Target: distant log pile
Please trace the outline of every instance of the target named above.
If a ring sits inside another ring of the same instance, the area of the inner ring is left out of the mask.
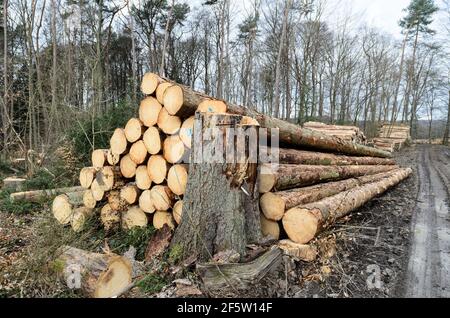
[[[328,125],[323,123],[317,122],[308,122],[303,125],[303,127],[320,132],[324,134],[333,136],[338,137],[347,141],[348,141],[360,144],[366,144],[366,137],[359,127],[354,126],[334,125]]]
[[[86,220],[91,217],[99,218],[107,232],[151,225],[157,229],[168,228],[175,231],[171,245],[182,245],[185,256],[197,255],[199,260],[206,260],[220,252],[234,250],[243,259],[247,244],[258,244],[270,238],[277,241],[281,239],[282,249],[296,255],[306,255],[311,260],[311,253],[306,253],[303,245],[311,240],[323,229],[333,224],[338,219],[394,186],[408,176],[412,171],[396,166],[389,152],[364,145],[365,137],[357,127],[327,126],[310,123],[304,128],[193,91],[149,72],[143,78],[141,89],[145,96],[140,105],[137,117],[129,120],[125,127],[116,128],[111,138],[109,149],[97,149],[93,151],[91,164],[80,171],[80,183],[85,191],[63,194],[55,198],[52,209],[55,217],[61,224],[70,225],[74,231],[82,231]],[[271,153],[276,150],[279,154],[274,163],[250,160],[252,145],[249,134],[262,128],[279,129],[280,148],[258,148],[259,152],[264,151]],[[210,162],[200,163],[192,160],[188,165],[186,159],[201,156],[204,149],[233,149],[245,155],[243,161]],[[243,143],[234,138],[219,139],[228,136],[227,128],[233,128],[244,133]],[[213,134],[207,138],[202,137],[210,129],[215,129]]]
[[[411,140],[410,127],[406,125],[384,125],[379,129],[378,137],[373,139],[372,143],[376,148],[390,152],[398,151],[402,149],[407,141]]]

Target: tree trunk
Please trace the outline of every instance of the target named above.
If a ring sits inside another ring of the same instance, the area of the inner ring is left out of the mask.
[[[260,193],[266,193],[276,189],[277,191],[296,188],[324,182],[340,180],[349,178],[375,174],[383,172],[391,171],[399,167],[394,165],[368,166],[323,166],[301,165],[282,165],[275,166],[262,165],[259,182],[259,189]]]
[[[107,298],[117,296],[131,284],[132,280],[132,266],[129,260],[123,257],[113,254],[103,254],[93,253],[67,246],[63,246],[60,250],[61,255],[55,260],[55,264],[62,264],[61,273],[69,288],[81,288],[86,295],[97,298]]]
[[[244,256],[247,244],[259,242],[261,235],[257,188],[257,163],[249,158],[251,151],[250,147],[257,145],[257,129],[253,126],[241,125],[242,117],[233,115],[210,115],[197,113],[194,128],[194,136],[195,140],[189,168],[189,178],[183,204],[183,214],[181,223],[175,234],[172,246],[182,246],[184,257],[195,255],[201,260],[209,260],[218,252],[232,250]],[[234,157],[225,156],[225,149],[235,149]],[[233,128],[236,138],[232,138],[229,128]],[[250,135],[256,138],[256,142],[250,139]]]
[[[373,198],[383,193],[409,176],[412,172],[411,168],[398,170],[390,177],[376,182],[367,184],[358,188],[349,190],[327,198],[317,202],[297,207],[287,211],[283,218],[283,226],[289,238],[293,241],[300,244],[305,244],[312,240],[321,230],[334,224],[340,218],[360,207]]]
[[[399,171],[397,170],[387,172],[348,179],[340,181],[326,183],[308,187],[300,188],[273,193],[271,192],[263,194],[260,199],[260,204],[261,210],[268,219],[278,221],[282,219],[286,211],[297,206],[319,201],[323,199],[360,186],[369,183],[375,182],[389,177]]]
[[[448,92],[448,99],[447,116],[447,121],[445,130],[443,140],[443,144],[448,146],[449,144],[450,125],[450,89]]]

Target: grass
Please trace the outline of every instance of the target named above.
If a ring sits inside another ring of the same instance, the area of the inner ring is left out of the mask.
[[[5,212],[13,214],[21,215],[34,213],[38,211],[42,211],[46,204],[48,204],[48,200],[43,200],[37,203],[24,201],[11,201],[10,196],[11,192],[7,190],[2,190],[0,193],[0,212]]]
[[[108,243],[112,251],[119,254],[123,254],[131,246],[136,247],[136,260],[144,260],[147,246],[149,240],[155,232],[155,229],[151,226],[144,228],[135,228],[129,231],[122,231],[117,233],[108,239]]]
[[[156,274],[149,274],[139,281],[136,285],[140,290],[142,292],[146,294],[152,294],[156,293],[160,291],[166,286],[168,282],[162,277]]]

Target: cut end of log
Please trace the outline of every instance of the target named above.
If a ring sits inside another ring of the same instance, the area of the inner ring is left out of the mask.
[[[162,105],[154,98],[152,97],[148,97],[141,101],[139,109],[139,118],[143,124],[147,127],[151,127],[154,126],[157,122],[159,114],[162,108]]]
[[[164,100],[164,94],[167,88],[174,85],[168,82],[164,82],[164,83],[159,84],[156,90],[156,97],[159,103],[162,104],[163,104]]]
[[[196,117],[192,116],[190,117],[184,121],[181,127],[179,135],[184,144],[187,148],[191,149],[191,146],[194,126],[195,118]]]
[[[279,224],[275,221],[270,220],[266,218],[262,213],[260,216],[261,227],[261,231],[264,237],[270,236],[271,237],[276,240],[278,240],[280,236],[280,229]]]
[[[315,260],[317,256],[317,250],[313,246],[295,243],[290,240],[282,240],[278,242],[278,246],[283,250],[286,255],[293,257],[298,260],[307,262],[311,262]]]
[[[127,123],[125,128],[125,132],[126,138],[130,143],[134,143],[140,139],[143,133],[143,124],[140,120],[136,118],[131,118]]]
[[[181,120],[178,116],[170,115],[165,107],[163,107],[159,113],[158,119],[157,120],[157,124],[160,129],[166,134],[169,135],[173,135],[179,132],[181,125]]]
[[[126,137],[125,130],[121,128],[117,128],[114,132],[110,140],[110,145],[112,153],[119,155],[123,154],[127,149],[128,145],[128,142]]]
[[[264,215],[267,219],[275,221],[279,221],[283,218],[285,211],[285,203],[278,195],[268,192],[270,193],[265,193],[261,196],[260,201],[260,206],[262,211]]]
[[[170,168],[167,177],[167,184],[173,193],[179,196],[184,195],[186,189],[188,178],[188,173],[185,165],[181,165],[177,164],[179,165],[175,165]]]
[[[160,133],[158,129],[155,127],[149,127],[144,134],[143,139],[144,144],[148,152],[152,155],[158,154],[161,150],[162,146]]]
[[[130,155],[127,155],[123,157],[120,162],[120,170],[122,174],[125,178],[131,178],[135,177],[136,173],[137,166],[135,162],[131,159]]]
[[[222,114],[227,112],[227,106],[225,102],[218,100],[204,100],[204,101],[200,103],[197,109],[197,112],[206,113],[218,113]]]
[[[267,193],[271,191],[275,185],[276,181],[276,177],[273,173],[271,168],[267,166],[262,166],[261,169],[259,176],[259,192],[262,193]]]
[[[81,169],[79,177],[80,184],[83,188],[88,189],[89,189],[91,185],[95,175],[96,169],[93,167],[86,167],[82,169]]]
[[[88,217],[92,215],[93,210],[89,208],[85,207],[81,207],[74,210],[71,219],[71,225],[74,232],[81,232],[84,228],[85,223]]]
[[[166,224],[169,228],[173,229],[175,228],[174,221],[173,217],[171,213],[162,211],[159,211],[154,214],[153,220],[153,224],[154,228],[158,230],[163,228]]]
[[[107,159],[107,154],[108,150],[99,149],[92,151],[92,164],[94,168],[98,169],[103,168]]]
[[[295,208],[288,210],[282,220],[283,226],[290,240],[296,243],[301,244],[305,244],[309,242],[314,238],[318,231],[319,227],[319,222],[312,210],[305,209],[299,208]],[[316,212],[320,214],[320,211]]]
[[[153,203],[151,198],[151,194],[150,190],[144,190],[139,198],[139,206],[145,213],[149,213],[150,214],[154,213],[156,210]]]
[[[170,115],[176,115],[181,108],[183,104],[184,98],[183,91],[179,86],[175,85],[172,85],[165,89],[165,90],[163,98],[163,104],[164,106],[167,110]]]
[[[141,227],[142,228],[147,226],[148,225],[148,221],[147,216],[143,210],[136,206],[135,207],[131,207],[128,211],[123,214],[122,219],[122,225],[123,229],[128,230],[130,230],[137,227]]]
[[[122,292],[131,284],[132,280],[132,267],[130,263],[127,259],[123,257],[118,256],[111,259],[108,266],[107,270],[99,276],[94,294],[94,298],[109,298],[117,296]]]
[[[170,209],[172,207],[173,203],[173,194],[170,189],[166,186],[161,186],[159,185],[152,188],[150,193],[152,202],[154,206],[157,211],[166,211]]]
[[[143,165],[140,165],[136,170],[136,185],[139,189],[143,190],[147,190],[150,189],[152,181],[151,180],[149,175],[147,171],[147,166]]]
[[[89,208],[94,209],[96,206],[97,202],[94,197],[92,191],[93,190],[86,190],[83,195],[83,202],[84,206]]]
[[[139,190],[136,185],[130,185],[123,187],[120,192],[120,198],[130,205],[136,203],[138,199],[139,195]]]
[[[160,184],[164,182],[166,178],[168,170],[168,164],[166,160],[163,156],[159,155],[152,155],[148,161],[147,166],[147,171],[150,178],[155,184]]]
[[[100,214],[100,218],[102,223],[103,224],[106,231],[109,231],[120,224],[121,219],[121,215],[119,211],[112,208],[110,204],[106,204],[101,210]]]
[[[142,140],[140,140],[132,144],[130,150],[129,155],[131,159],[132,160],[138,165],[142,164],[145,160],[147,157],[148,153],[147,148]]]
[[[70,204],[68,196],[64,194],[57,196],[54,200],[52,204],[52,212],[54,216],[59,223],[63,225],[66,225],[70,223],[72,214],[72,205]]]
[[[165,139],[163,146],[163,153],[164,157],[169,163],[174,164],[178,163],[183,157],[185,151],[185,147],[183,142],[178,135],[174,136],[170,136]]]
[[[92,194],[94,198],[97,202],[102,201],[105,195],[105,191],[103,187],[99,184],[97,179],[93,179],[95,180],[92,182],[91,188]]]
[[[183,200],[181,200],[176,202],[173,208],[173,217],[175,221],[178,225],[181,224],[183,209]]]
[[[141,84],[141,89],[142,93],[146,95],[150,95],[154,93],[156,90],[158,85],[161,80],[160,80],[159,76],[153,73],[145,73],[143,77]]]
[[[107,161],[109,165],[113,166],[117,165],[120,161],[120,154],[116,154],[111,150],[113,149],[109,149],[107,153]]]

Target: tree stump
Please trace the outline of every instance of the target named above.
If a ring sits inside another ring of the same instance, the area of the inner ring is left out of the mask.
[[[244,116],[224,114],[196,113],[189,169],[189,178],[183,203],[183,211],[181,223],[175,233],[172,245],[181,247],[184,257],[196,255],[198,260],[209,260],[218,252],[232,250],[244,257],[247,244],[258,243],[261,239],[260,219],[257,181],[258,167],[257,161],[258,153],[258,130],[257,123]]]

